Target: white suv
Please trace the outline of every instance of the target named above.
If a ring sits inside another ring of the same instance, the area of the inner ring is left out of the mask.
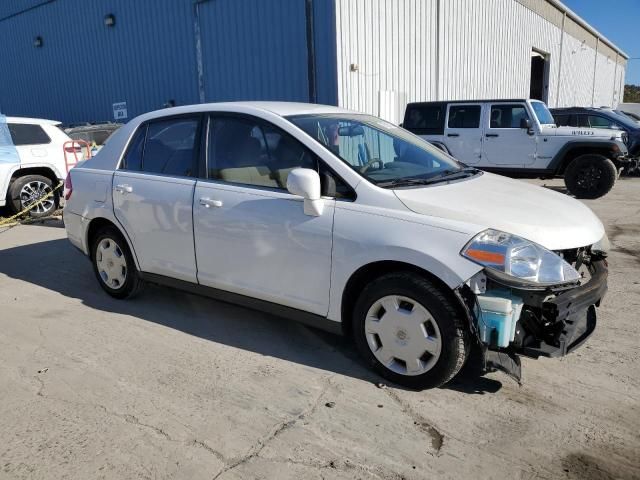
[[[69,240],[90,258],[100,286],[115,298],[131,297],[146,282],[164,284],[284,316],[337,333],[351,334],[366,362],[388,379],[417,389],[446,383],[459,371],[473,347],[478,349],[487,368],[503,368],[519,376],[518,356],[562,356],[580,345],[595,329],[596,309],[606,290],[608,242],[602,224],[587,206],[565,195],[463,166],[417,137],[378,118],[328,106],[287,103],[250,102],[200,105],[172,108],[139,116],[117,131],[100,153],[72,170],[66,182],[64,220]]]
[[[67,168],[64,149],[64,143],[72,140],[59,128],[60,122],[40,119],[0,116],[0,206],[7,205],[13,213],[19,212],[33,204],[38,203],[30,212],[31,217],[40,217],[48,215],[56,209],[59,198],[59,194],[49,195],[66,176]],[[68,144],[66,148],[70,165],[75,164],[75,158],[84,159],[80,146]],[[48,195],[47,200],[37,202]]]
[[[484,170],[518,177],[543,178],[563,176],[569,192],[580,198],[598,198],[609,192],[614,185],[620,170],[631,165],[626,144],[627,134],[618,130],[575,127],[558,127],[544,102],[522,99],[447,101],[411,103],[407,105],[403,127],[429,141],[462,162]]]

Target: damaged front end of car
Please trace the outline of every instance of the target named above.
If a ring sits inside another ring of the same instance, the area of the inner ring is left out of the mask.
[[[484,372],[501,370],[520,382],[522,377],[519,356],[534,358],[565,356],[583,344],[596,328],[596,311],[607,290],[608,267],[606,257],[609,246],[606,235],[597,244],[560,251],[552,251],[519,237],[494,230],[488,230],[477,235],[461,252],[463,256],[486,267],[457,289],[456,293],[467,309],[472,333],[482,354]]]

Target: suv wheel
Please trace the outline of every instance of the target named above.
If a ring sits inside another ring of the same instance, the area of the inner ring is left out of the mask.
[[[417,389],[438,387],[452,379],[462,367],[470,347],[463,320],[451,300],[425,278],[412,273],[392,273],[379,278],[368,285],[361,294],[354,309],[353,328],[354,338],[359,351],[369,365],[384,377],[398,384]]]
[[[609,159],[601,155],[591,154],[586,154],[578,157],[569,164],[564,174],[565,184],[570,193],[574,194],[577,198],[588,199],[593,199],[601,197],[608,193],[613,187],[617,178],[617,171],[613,162]]]
[[[106,227],[98,232],[92,243],[91,250],[91,256],[94,272],[102,288],[110,295],[115,298],[122,299],[134,296],[141,290],[143,282],[139,275],[127,244],[120,232],[113,227]]]
[[[38,203],[29,211],[29,215],[34,218],[40,218],[50,215],[57,209],[58,203],[58,195],[53,193],[53,186],[52,182],[49,178],[39,175],[25,175],[14,180],[9,189],[9,205],[13,213],[16,214],[26,209],[31,205]],[[38,202],[46,197],[40,204]]]

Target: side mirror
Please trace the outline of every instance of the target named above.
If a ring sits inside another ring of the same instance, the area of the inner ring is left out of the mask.
[[[520,123],[520,128],[523,129],[530,130],[532,127],[531,121],[530,120],[525,118],[521,118]]]
[[[295,168],[289,174],[287,180],[287,189],[291,194],[300,196],[304,198],[304,214],[311,216],[318,216],[322,215],[324,205],[324,201],[321,197],[321,184],[319,174],[315,171],[311,169],[299,168]]]

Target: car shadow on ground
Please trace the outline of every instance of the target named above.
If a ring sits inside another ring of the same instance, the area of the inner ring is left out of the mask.
[[[310,328],[279,317],[160,286],[148,285],[139,297],[125,301],[113,299],[99,287],[88,259],[65,239],[57,239],[0,250],[0,272],[11,278],[33,284],[79,300],[92,309],[126,315],[162,325],[211,341],[351,377],[377,384],[384,381],[362,364],[354,346],[349,339]],[[482,377],[476,368],[469,366],[444,388],[466,393],[479,394],[495,392],[501,388],[501,382]]]

